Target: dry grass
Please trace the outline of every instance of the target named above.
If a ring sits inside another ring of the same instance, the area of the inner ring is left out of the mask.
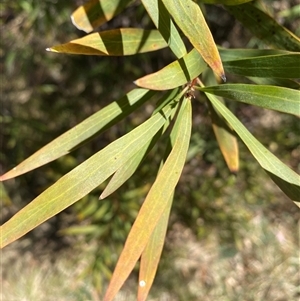
[[[281,222],[276,221],[271,223],[262,214],[258,214],[246,227],[241,229],[241,238],[235,242],[235,246],[225,246],[220,244],[217,233],[211,233],[206,239],[201,241],[197,240],[190,230],[177,223],[169,232],[167,243],[167,249],[172,251],[165,252],[163,260],[149,300],[156,301],[218,300],[222,301],[247,300],[281,301],[296,300],[300,293],[299,280],[299,254],[295,223],[292,218],[288,218]],[[2,251],[2,284],[1,301],[14,301],[91,300],[96,301],[101,300],[93,286],[91,277],[82,279],[81,274],[91,258],[92,252],[87,251],[90,247],[86,245],[82,247],[82,252],[69,249],[63,253],[53,262],[53,254],[46,255],[38,259],[34,258],[34,253],[28,252],[20,254],[21,241],[18,246],[13,244]],[[115,300],[120,301],[135,300],[135,292],[128,288],[135,288],[135,281],[131,279],[126,291],[121,292]]]

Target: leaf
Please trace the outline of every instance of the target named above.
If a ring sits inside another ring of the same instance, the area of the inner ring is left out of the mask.
[[[292,53],[290,54],[284,54],[265,56],[246,58],[230,61],[225,61],[223,64],[226,72],[232,73],[238,75],[258,77],[264,77],[287,78],[300,78],[300,53]]]
[[[47,48],[48,51],[63,53],[106,56],[122,56],[159,50],[168,46],[158,30],[147,30],[136,28],[120,28],[91,34],[79,39],[74,40],[68,43]]]
[[[258,106],[265,108],[279,111],[295,115],[300,115],[300,92],[296,90],[280,87],[260,85],[240,84],[228,84],[224,85],[212,86],[199,89],[203,91],[212,94],[238,101]]]
[[[222,64],[217,47],[214,41],[211,33],[200,8],[198,4],[194,3],[192,0],[162,0],[168,10],[181,30],[190,41],[193,46],[197,49],[203,58],[216,74],[220,77],[225,81],[226,80]]]
[[[95,225],[91,224],[90,225],[86,225],[74,226],[59,231],[59,234],[64,235],[88,235],[101,233],[101,228],[99,225]]]
[[[294,53],[289,51],[278,49],[227,49],[219,47],[219,51],[223,62],[235,60],[243,58],[247,58],[263,56],[267,56],[283,54],[290,54]]]
[[[124,10],[124,8],[133,0],[91,0],[79,7],[73,13],[71,17],[72,22],[77,29],[85,31],[86,33],[90,33],[94,29],[105,23],[106,23],[119,13]]]
[[[223,116],[236,132],[246,145],[252,154],[265,171],[269,174],[274,181],[285,194],[294,201],[296,205],[300,207],[300,176],[282,162],[260,143],[245,127],[232,112],[215,97],[209,94],[206,94],[209,99],[212,103],[216,110]]]
[[[237,139],[234,133],[222,116],[214,109],[210,102],[208,102],[208,106],[210,114],[212,121],[212,126],[217,140],[221,151],[228,167],[231,172],[236,173],[239,168],[239,151],[238,146]]]
[[[287,29],[279,24],[270,16],[268,14],[257,8],[251,3],[246,3],[241,5],[233,6],[226,6],[226,9],[232,14],[247,28],[256,36],[264,42],[274,46],[278,48],[284,49],[292,51],[300,51],[300,39],[295,35]]]
[[[139,301],[146,300],[154,279],[156,273],[163,247],[165,239],[167,228],[173,197],[173,193],[167,201],[167,204],[156,226],[153,231],[147,244],[141,255],[139,279],[138,296],[137,300]],[[170,143],[166,145],[164,159],[166,159],[172,148],[177,138],[180,124],[177,121],[171,132],[170,137]],[[163,159],[160,165],[163,166]]]
[[[101,194],[100,199],[103,199],[115,191],[132,176],[144,158],[152,148],[153,146],[158,140],[168,127],[170,123],[167,121],[161,131],[160,131],[146,144],[135,154],[122,166],[118,169],[109,182],[105,189]],[[179,90],[180,89],[176,89],[171,91],[165,95],[159,102],[165,105],[176,97],[176,101],[180,99],[183,95],[184,91],[178,94]],[[174,119],[172,115],[170,119]],[[156,109],[153,113],[154,114],[156,113]],[[177,112],[174,109],[173,113]]]
[[[200,74],[208,67],[196,49],[193,50],[183,57],[178,60],[173,62],[167,66],[160,70],[154,73],[145,76],[139,79],[134,82],[138,86],[154,90],[166,90],[175,88],[184,84],[195,78]]]
[[[105,296],[103,301],[109,301],[113,299],[129,275],[146,246],[157,224],[165,209],[179,179],[185,162],[191,133],[191,103],[185,98],[178,117],[175,123],[179,122],[179,130],[172,150],[170,154],[158,175],[145,200],[135,221],[129,234],[122,252],[120,256]]]
[[[270,78],[252,77],[248,77],[250,80],[257,84],[262,85],[268,85],[284,87],[293,89],[300,90],[300,84],[297,82],[293,80],[288,79],[276,78]]]
[[[169,14],[161,0],[141,0],[148,14],[151,18],[154,24],[168,44],[170,48],[176,56],[178,58],[180,58],[186,54],[186,49],[184,43],[181,38]]]
[[[137,300],[142,301],[146,300],[153,282],[157,269],[163,248],[164,243],[166,235],[168,223],[173,197],[173,195],[167,200],[167,204],[153,232],[146,247],[145,248],[141,256],[139,279],[138,296]]]
[[[174,104],[172,103],[126,135],[113,142],[65,175],[16,214],[0,228],[0,240],[2,248],[25,234],[46,220],[60,212],[86,195],[109,177],[155,135],[165,123],[173,111]]]
[[[139,107],[153,96],[155,92],[143,89],[134,89],[125,96],[118,100],[113,102],[92,115],[76,126],[55,139],[32,155],[17,166],[0,177],[0,180],[3,181],[18,176],[34,169],[50,162],[68,153],[78,146],[97,134],[98,135],[127,116],[137,108]]]

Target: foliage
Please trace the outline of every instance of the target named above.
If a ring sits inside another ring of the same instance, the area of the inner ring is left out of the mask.
[[[145,0],[141,2],[157,29],[126,28],[114,29],[93,33],[65,44],[50,47],[48,51],[78,54],[109,56],[138,54],[169,47],[177,59],[159,71],[137,79],[134,83],[141,88],[135,88],[118,100],[111,103],[48,144],[16,167],[2,176],[1,181],[18,176],[67,154],[104,131],[153,99],[158,101],[151,117],[131,131],[108,145],[69,172],[36,198],[1,227],[1,247],[5,246],[60,212],[88,194],[111,177],[100,198],[107,197],[129,179],[159,140],[166,139],[166,148],[158,174],[138,214],[129,234],[104,299],[112,300],[141,256],[138,296],[138,300],[145,300],[152,285],[162,248],[174,191],[187,156],[191,132],[192,115],[191,110],[197,101],[202,99],[195,89],[205,94],[213,128],[222,153],[230,171],[236,173],[239,168],[237,135],[243,141],[257,161],[284,193],[299,205],[299,176],[259,142],[227,107],[224,99],[245,103],[293,115],[299,115],[299,84],[295,79],[299,78],[300,41],[294,34],[279,24],[268,14],[260,1],[202,1],[198,3],[191,1]],[[217,46],[202,14],[202,3],[221,3],[256,36],[273,48],[269,49],[225,49]],[[123,11],[131,1],[101,1],[96,0],[79,7],[72,15],[73,24],[88,33]],[[98,214],[100,220],[108,211],[109,205],[106,201]],[[225,74],[231,80],[230,74],[237,76],[231,79],[240,83],[220,84],[220,79],[226,80]],[[187,38],[193,48],[187,52],[183,36]]]

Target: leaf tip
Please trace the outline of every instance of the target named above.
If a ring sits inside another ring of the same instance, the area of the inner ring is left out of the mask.
[[[237,177],[238,172],[238,168],[233,168],[235,169],[231,168],[230,167],[230,171],[234,177]]]
[[[6,174],[5,174],[1,176],[0,177],[0,182],[2,182],[12,178],[12,177]]]
[[[6,180],[10,179],[16,176],[15,174],[17,169],[17,167],[14,167],[13,169],[0,176],[0,182],[2,182]]]
[[[55,53],[59,52],[53,48],[46,48],[46,51],[51,52],[57,52]]]

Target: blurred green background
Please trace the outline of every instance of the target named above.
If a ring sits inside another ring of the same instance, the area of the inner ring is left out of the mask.
[[[194,125],[188,160],[175,195],[164,252],[150,300],[237,300],[290,300],[300,295],[298,271],[299,267],[298,248],[299,211],[265,174],[240,141],[240,170],[235,176],[229,172],[217,145],[204,102],[195,102],[193,106]],[[71,24],[70,15],[83,1],[34,0],[28,1],[1,1],[1,130],[0,168],[1,174],[10,169],[56,137],[132,89],[134,80],[143,75],[158,70],[174,59],[168,50],[122,58],[77,56],[49,53],[45,51],[47,47],[66,42],[84,35]],[[164,145],[156,146],[134,176],[108,199],[98,200],[103,187],[97,189],[77,203],[2,251],[3,300],[53,300],[58,297],[62,300],[99,300],[142,201],[155,177]],[[4,182],[1,188],[1,224],[8,219],[63,175],[113,140],[126,133],[147,118],[153,109],[154,102],[150,102],[131,116],[81,148],[54,162],[15,179]],[[253,134],[284,162],[299,173],[299,122],[297,118],[243,104],[229,103],[230,107]],[[206,6],[207,18],[217,43],[225,47],[260,47],[264,46],[219,6]],[[100,28],[135,27],[152,28],[151,22],[137,1],[118,17]],[[299,25],[291,9],[298,1],[271,1],[265,1],[278,20],[296,33]],[[118,300],[134,300],[136,270]]]

